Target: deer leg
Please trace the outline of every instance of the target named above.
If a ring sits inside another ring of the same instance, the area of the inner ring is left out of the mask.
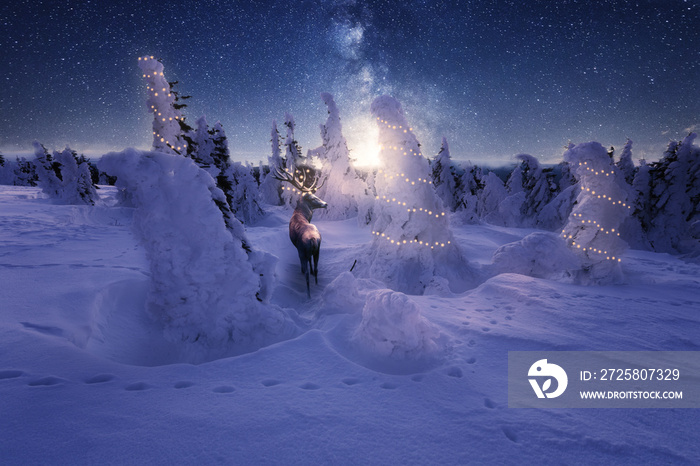
[[[301,265],[302,274],[304,274],[306,280],[307,290],[307,298],[311,299],[310,298],[310,274],[309,269],[311,264],[310,260],[305,258],[301,252],[299,254]]]
[[[314,263],[313,272],[315,279],[315,283],[318,284],[318,277],[317,279],[318,273],[318,268],[319,252],[321,252],[317,250],[313,255],[313,261]]]

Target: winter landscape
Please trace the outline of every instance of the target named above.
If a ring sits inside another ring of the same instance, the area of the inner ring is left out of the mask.
[[[518,352],[682,351],[700,355],[700,150],[689,84],[694,82],[697,7],[675,0],[665,9],[649,1],[626,7],[601,1],[602,19],[587,1],[525,6],[511,2],[389,5],[340,0],[311,8],[305,2],[281,10],[253,2],[219,10],[207,2],[163,12],[148,6],[139,20],[130,2],[106,2],[106,12],[68,2],[65,9],[34,4],[21,33],[11,6],[0,7],[10,40],[0,39],[8,70],[7,85],[0,95],[0,401],[0,464],[700,464],[697,408],[516,408],[509,405],[509,353]],[[117,82],[137,101],[142,115],[123,117],[120,99],[109,90],[98,97],[111,111],[81,127],[78,122],[95,82]],[[177,38],[179,23],[191,25],[189,43],[209,43],[205,63],[222,63],[231,48],[243,58],[228,69],[181,71],[195,55]],[[17,103],[23,75],[50,89],[68,77],[71,110],[58,93]],[[39,64],[53,62],[54,44],[74,41],[65,69],[37,80]],[[98,67],[94,53],[104,56],[107,81],[78,70]],[[112,56],[129,56],[128,71],[111,69]],[[92,142],[89,152],[61,142],[73,137]],[[136,143],[120,145],[114,134],[131,132]],[[87,42],[99,44],[98,52],[72,54]],[[656,41],[642,57],[643,32]],[[223,122],[223,101],[236,111]],[[212,96],[214,104],[203,104],[197,89]],[[50,126],[46,117],[56,112],[62,120]],[[414,73],[409,63],[420,63],[426,74]],[[144,49],[167,50],[167,60]],[[181,76],[199,76],[198,82],[178,82]],[[44,24],[61,31],[56,41]]]
[[[698,463],[700,453],[695,409],[512,409],[507,404],[507,359],[509,351],[699,350],[700,297],[699,229],[700,153],[693,134],[670,145],[658,162],[634,166],[631,140],[618,157],[595,141],[569,146],[558,166],[545,167],[526,154],[504,180],[494,171],[451,162],[447,140],[436,157],[425,157],[399,102],[388,95],[375,98],[370,110],[379,129],[380,166],[354,169],[343,134],[339,110],[330,94],[320,95],[329,112],[321,128],[322,145],[304,156],[298,152],[292,115],[286,115],[284,138],[273,123],[271,157],[258,167],[230,162],[224,129],[201,118],[193,129],[180,114],[175,93],[158,94],[154,89],[167,84],[160,61],[143,56],[138,60],[151,89],[148,104],[155,116],[153,151],[131,149],[105,154],[95,164],[67,149],[51,153],[37,142],[34,160],[3,160],[1,201],[2,363],[2,457],[5,464],[54,463],[372,463],[376,464],[557,463]],[[322,234],[320,262],[307,287],[286,225],[304,191],[328,202],[311,218]],[[296,184],[280,181],[285,172]]]

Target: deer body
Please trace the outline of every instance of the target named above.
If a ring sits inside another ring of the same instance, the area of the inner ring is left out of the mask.
[[[318,284],[318,264],[321,242],[321,235],[316,226],[310,223],[315,209],[320,208],[327,208],[327,203],[313,194],[315,190],[315,185],[306,188],[302,182],[292,177],[287,172],[277,171],[274,177],[279,180],[289,182],[302,193],[298,201],[289,223],[289,238],[298,251],[302,272],[305,276],[307,288],[307,297],[310,298],[310,275],[313,274],[316,284]]]

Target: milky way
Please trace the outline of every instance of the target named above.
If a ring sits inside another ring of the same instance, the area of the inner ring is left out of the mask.
[[[145,105],[146,89],[137,66],[137,56],[151,54],[162,60],[168,80],[179,80],[178,90],[192,96],[185,111],[191,123],[204,113],[210,123],[221,121],[227,133],[234,159],[256,161],[268,157],[271,120],[282,121],[285,111],[295,115],[298,139],[304,150],[320,145],[319,126],[328,115],[319,94],[326,91],[334,94],[353,155],[363,160],[377,132],[369,116],[369,104],[377,95],[390,94],[400,100],[427,156],[437,152],[442,136],[448,137],[453,158],[494,164],[511,162],[517,153],[529,153],[545,160],[557,160],[565,143],[594,140],[621,147],[629,136],[634,142],[635,157],[658,158],[669,140],[681,138],[700,123],[700,99],[696,96],[700,74],[700,7],[697,1],[492,1],[450,2],[410,1],[236,2],[36,1],[9,1],[0,7],[0,82],[0,151],[7,154],[28,150],[35,139],[54,149],[69,145],[90,155],[131,147],[150,147],[150,116]]]

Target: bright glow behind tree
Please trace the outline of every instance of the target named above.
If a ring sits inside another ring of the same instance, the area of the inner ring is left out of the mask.
[[[370,275],[377,278],[382,278],[401,291],[421,294],[437,274],[443,277],[458,272],[462,257],[453,241],[447,213],[435,192],[431,179],[429,163],[420,150],[420,145],[404,116],[400,103],[392,97],[380,96],[371,104],[371,111],[379,129],[380,157],[381,164],[376,175],[375,185],[377,194],[375,200],[372,233],[375,237],[372,247],[374,255]],[[453,271],[448,271],[450,262],[453,266]]]

